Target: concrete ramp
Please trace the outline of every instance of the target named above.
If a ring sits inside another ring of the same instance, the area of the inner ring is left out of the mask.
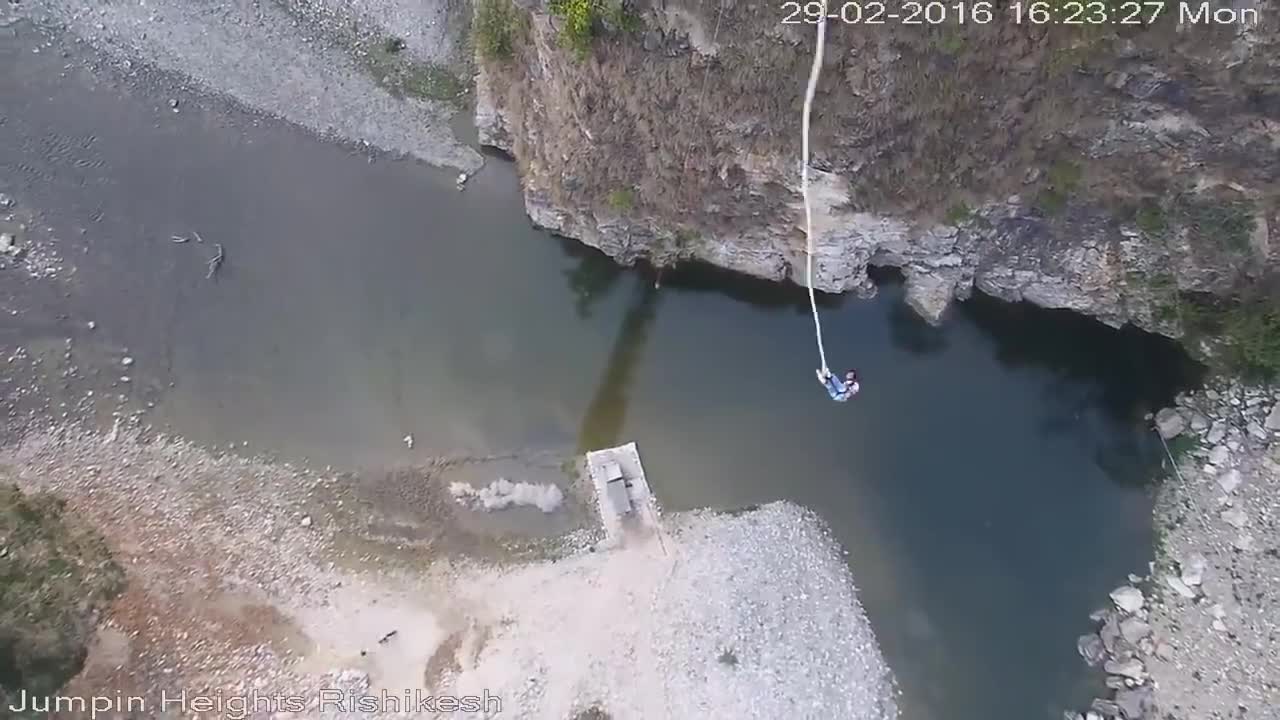
[[[636,444],[632,442],[621,446],[588,452],[586,456],[587,466],[594,488],[600,517],[610,545],[623,544],[627,535],[634,533],[646,535],[659,531],[658,510],[647,481]]]

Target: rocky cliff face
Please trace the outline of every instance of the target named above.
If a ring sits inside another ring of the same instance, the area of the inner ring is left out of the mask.
[[[825,65],[814,109],[815,285],[824,291],[872,294],[867,265],[901,267],[912,306],[932,322],[975,288],[997,297],[1088,313],[1111,325],[1130,323],[1175,337],[1182,332],[1181,299],[1199,293],[1228,296],[1259,285],[1274,270],[1280,171],[1279,7],[1236,3],[1260,10],[1261,23],[1180,25],[1174,6],[1150,26],[1036,26],[997,9],[990,24],[829,25]],[[644,258],[660,265],[694,258],[760,277],[804,283],[805,244],[799,178],[801,104],[815,40],[813,25],[785,23],[782,4],[724,0],[719,4],[670,0],[663,5],[626,6],[639,29],[612,29],[603,20],[585,58],[562,48],[558,18],[533,0],[507,57],[480,58],[477,98],[482,141],[511,152],[521,168],[528,212],[537,224],[599,248],[625,264]]]

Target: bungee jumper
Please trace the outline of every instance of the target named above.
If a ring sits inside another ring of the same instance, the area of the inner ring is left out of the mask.
[[[836,377],[828,370],[818,369],[816,373],[819,381],[826,389],[831,399],[837,402],[845,402],[855,395],[860,391],[860,384],[855,370],[851,369],[846,372],[843,380]]]

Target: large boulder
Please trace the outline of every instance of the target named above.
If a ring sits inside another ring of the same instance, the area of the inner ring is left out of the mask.
[[[1126,720],[1138,720],[1146,716],[1154,705],[1152,689],[1150,685],[1144,685],[1136,688],[1117,690],[1114,701],[1121,711],[1122,717]]]
[[[1156,427],[1162,437],[1167,440],[1176,437],[1185,431],[1187,424],[1185,416],[1176,409],[1167,408],[1158,412],[1155,417]]]
[[[1089,666],[1096,666],[1104,660],[1106,656],[1106,649],[1101,638],[1096,634],[1090,633],[1079,637],[1077,643],[1077,648],[1079,653]]]
[[[1134,613],[1143,607],[1145,601],[1141,591],[1131,586],[1123,586],[1111,591],[1110,596],[1117,608],[1127,613]]]

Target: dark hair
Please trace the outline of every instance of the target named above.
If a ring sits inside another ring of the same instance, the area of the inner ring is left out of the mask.
[[[849,369],[846,373],[846,375],[851,375],[855,377],[857,377],[857,371],[854,369]]]

